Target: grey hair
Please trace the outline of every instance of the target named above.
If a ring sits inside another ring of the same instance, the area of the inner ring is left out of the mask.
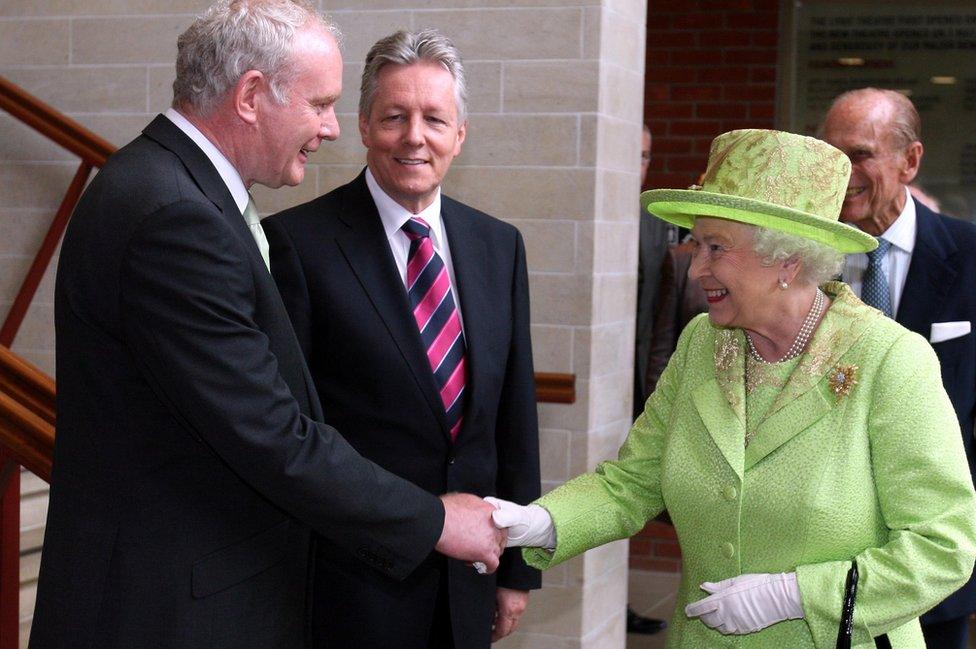
[[[800,272],[797,279],[801,282],[819,285],[836,277],[841,271],[845,254],[824,244],[802,237],[777,230],[756,226],[753,233],[753,249],[767,266],[790,259],[798,259],[800,263]]]
[[[266,76],[274,99],[279,103],[287,102],[287,88],[294,79],[295,67],[290,55],[296,33],[310,23],[319,25],[339,43],[342,35],[333,20],[320,13],[306,0],[217,0],[179,36],[177,44],[176,78],[173,84],[174,108],[187,107],[204,116],[209,115],[226,92],[234,87],[240,77],[249,70],[258,70]]]
[[[381,39],[374,44],[367,54],[361,80],[361,88],[359,106],[359,114],[369,117],[377,88],[379,71],[387,64],[408,65],[424,61],[440,63],[454,78],[455,98],[459,124],[466,120],[467,110],[467,90],[465,73],[460,53],[451,40],[435,29],[426,29],[414,32],[401,30]]]
[[[842,103],[853,101],[873,102],[879,100],[886,102],[890,110],[888,125],[890,142],[894,150],[905,150],[913,143],[921,140],[921,121],[918,113],[912,101],[902,93],[892,90],[869,87],[846,91],[835,98],[830,106],[830,110]]]

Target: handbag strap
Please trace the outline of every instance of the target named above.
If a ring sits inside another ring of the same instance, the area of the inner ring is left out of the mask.
[[[852,564],[847,574],[841,615],[836,646],[837,649],[851,649],[851,641],[853,630],[853,619],[859,575],[856,562],[852,560]],[[874,638],[876,649],[891,649],[891,643],[886,633]]]

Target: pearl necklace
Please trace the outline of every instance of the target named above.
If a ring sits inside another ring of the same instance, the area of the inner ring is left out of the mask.
[[[811,308],[803,322],[795,339],[785,355],[776,361],[767,361],[758,353],[748,332],[744,332],[749,354],[753,360],[763,364],[770,365],[790,360],[800,355],[806,347],[823,310],[826,298],[825,294],[818,288]]]

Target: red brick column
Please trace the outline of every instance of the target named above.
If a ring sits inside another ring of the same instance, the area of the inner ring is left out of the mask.
[[[648,0],[644,115],[653,137],[652,158],[646,187],[663,188],[684,188],[696,182],[705,167],[711,140],[720,133],[739,128],[772,128],[774,124],[776,67],[778,52],[778,0],[686,0],[680,3]],[[632,568],[668,571],[680,571],[680,550],[670,524],[653,521],[631,541],[630,564]]]

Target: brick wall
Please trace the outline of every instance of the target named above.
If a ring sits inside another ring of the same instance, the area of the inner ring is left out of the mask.
[[[710,141],[719,133],[738,128],[772,128],[774,124],[779,0],[688,0],[677,4],[660,0],[649,0],[648,7],[644,114],[653,136],[652,160],[646,187],[683,188],[694,183],[705,168]],[[653,521],[631,541],[630,564],[633,569],[680,571],[680,553],[673,528],[667,523]]]

